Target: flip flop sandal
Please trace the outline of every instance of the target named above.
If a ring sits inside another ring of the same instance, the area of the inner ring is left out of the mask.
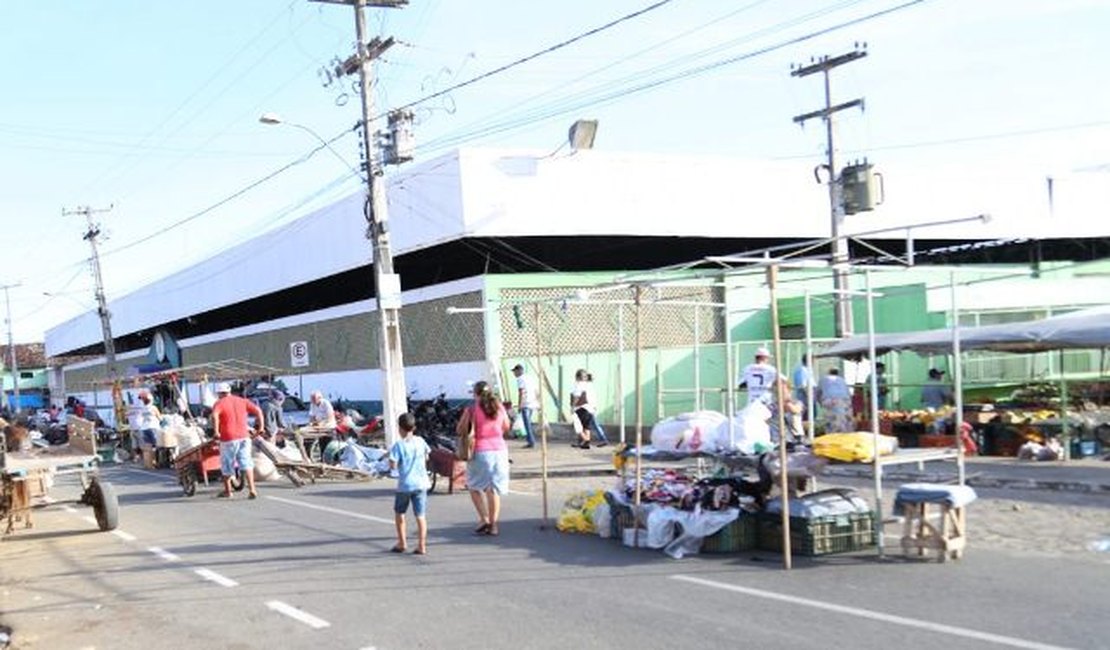
[[[487,523],[481,525],[474,530],[474,534],[479,535],[485,535],[489,533],[491,525]]]
[[[407,550],[405,548],[397,546],[395,546],[390,549],[390,552],[395,553],[403,553]]]
[[[418,555],[426,555],[426,551],[418,548],[413,551],[413,554]]]

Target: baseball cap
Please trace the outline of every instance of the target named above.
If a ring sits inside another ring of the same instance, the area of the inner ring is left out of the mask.
[[[511,370],[514,371],[520,370],[523,371],[524,369],[523,365],[519,363],[514,366],[513,366]]]
[[[230,394],[231,390],[230,384],[226,382],[222,382],[217,384],[216,389],[217,394],[223,393]]]
[[[759,347],[755,352],[755,357],[764,357],[771,358],[770,351],[765,347]]]

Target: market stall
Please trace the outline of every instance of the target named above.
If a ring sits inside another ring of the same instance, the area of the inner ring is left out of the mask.
[[[1081,413],[1069,410],[1067,383],[1061,379],[1057,384],[1042,382],[1024,396],[1017,390],[1011,400],[998,404],[963,405],[961,391],[957,390],[958,409],[941,413],[911,412],[880,414],[880,428],[896,436],[898,426],[907,434],[955,433],[964,421],[976,427],[985,454],[1017,455],[1020,445],[1031,440],[1044,442],[1056,435],[1067,438],[1070,432],[1086,430],[1093,436],[1110,431],[1110,412]],[[1110,307],[1098,307],[1033,321],[975,327],[873,335],[873,355],[879,355],[894,351],[912,351],[921,354],[951,354],[958,365],[960,352],[975,350],[1022,353],[1110,347],[1110,328],[1106,324],[1110,314]],[[869,356],[869,336],[861,335],[842,340],[820,354],[854,359]],[[957,369],[953,376],[958,382],[962,373]],[[943,423],[938,427],[932,427],[934,420]],[[1065,456],[1072,445],[1064,445]]]

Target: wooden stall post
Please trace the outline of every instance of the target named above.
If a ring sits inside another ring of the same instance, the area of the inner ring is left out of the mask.
[[[804,297],[805,360],[808,364],[809,378],[806,389],[806,397],[807,443],[812,444],[815,437],[815,416],[816,412],[814,391],[815,375],[814,371],[812,331],[811,297],[810,290],[805,289]]]
[[[534,348],[539,398],[538,411],[541,440],[541,474],[542,496],[542,518],[541,529],[546,530],[549,526],[548,460],[547,431],[547,423],[545,413],[543,394],[543,388],[546,384],[546,379],[542,364],[540,325],[540,306],[538,302],[533,304],[534,320]]]
[[[782,544],[784,569],[788,570],[792,569],[792,555],[790,530],[788,459],[786,443],[785,408],[782,388],[783,384],[781,374],[772,385],[776,401],[779,432],[780,488],[782,504],[782,519],[783,535]],[[773,343],[775,359],[781,363],[781,338],[779,330],[779,317],[777,301],[777,280],[778,268],[777,264],[770,264],[767,269],[767,280],[769,288],[771,308]]]
[[[878,378],[875,368],[876,358],[874,300],[870,269],[865,269],[865,299],[867,319],[868,343],[868,358],[871,364],[871,371],[869,375],[869,381],[871,394],[869,415],[873,442],[873,472],[876,506],[875,518],[873,524],[875,528],[877,551],[880,558],[884,556],[884,535],[882,485],[882,465],[880,459],[880,438],[878,416]]]
[[[641,285],[636,285],[634,293],[635,317],[635,328],[636,332],[635,343],[636,348],[635,365],[635,374],[636,396],[635,400],[636,420],[635,440],[636,444],[635,477],[633,504],[634,519],[635,525],[633,537],[633,546],[639,548],[639,516],[641,503],[640,486],[642,477],[643,401],[642,370],[642,289]]]

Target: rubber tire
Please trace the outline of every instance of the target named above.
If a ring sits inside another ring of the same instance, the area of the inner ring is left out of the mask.
[[[98,526],[101,531],[110,531],[118,528],[119,516],[119,506],[117,496],[112,485],[95,479],[90,482],[89,491],[92,498],[90,499]]]
[[[186,497],[191,497],[195,495],[197,486],[198,479],[195,468],[191,467],[182,470],[182,474],[180,478],[180,483],[182,487],[183,493]]]
[[[426,471],[430,480],[430,486],[428,490],[428,494],[434,493],[438,478],[438,474],[435,470],[430,458],[429,459],[426,464]]]
[[[245,479],[241,470],[236,470],[235,474],[231,476],[230,482],[232,489],[237,492],[242,491],[246,484]]]

